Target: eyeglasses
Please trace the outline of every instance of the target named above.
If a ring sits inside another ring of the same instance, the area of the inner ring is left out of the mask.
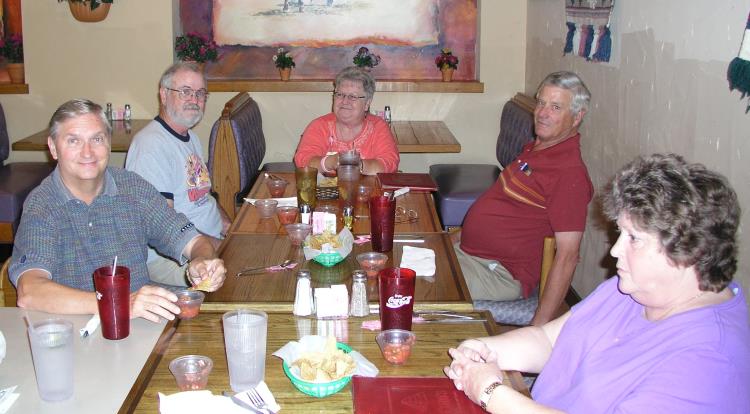
[[[409,209],[408,210],[401,206],[397,206],[395,213],[395,223],[399,224],[410,223],[416,223],[419,219],[418,214],[415,210]]]
[[[205,100],[209,94],[205,89],[194,90],[190,88],[176,89],[168,88],[164,88],[170,91],[177,92],[179,99],[186,101],[192,99],[194,96],[197,100],[201,101]]]
[[[358,96],[349,94],[345,94],[338,92],[334,92],[333,94],[334,98],[339,100],[346,101],[346,100],[350,101],[355,102],[361,99],[365,99],[367,97],[365,96]]]

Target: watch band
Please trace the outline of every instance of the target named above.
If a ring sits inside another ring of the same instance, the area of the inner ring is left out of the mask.
[[[487,405],[493,393],[496,388],[502,385],[502,381],[495,381],[485,388],[481,394],[479,398],[480,406],[483,410],[487,410]]]

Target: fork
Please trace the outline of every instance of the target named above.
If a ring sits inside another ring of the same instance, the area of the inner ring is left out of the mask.
[[[261,410],[268,410],[268,405],[262,397],[255,388],[254,388],[246,392],[248,396],[255,407]]]

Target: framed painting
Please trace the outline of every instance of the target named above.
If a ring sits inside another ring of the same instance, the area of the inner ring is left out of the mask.
[[[331,79],[344,67],[353,65],[353,59],[360,47],[365,47],[382,59],[372,70],[372,74],[379,80],[440,80],[442,75],[434,63],[442,48],[449,48],[460,61],[454,76],[455,80],[477,80],[478,56],[478,13],[477,0],[189,0],[180,0],[180,28],[182,33],[196,32],[212,39],[219,45],[219,60],[206,66],[206,75],[211,80],[246,80],[278,78],[278,72],[272,59],[278,48],[285,48],[295,60],[294,79]]]

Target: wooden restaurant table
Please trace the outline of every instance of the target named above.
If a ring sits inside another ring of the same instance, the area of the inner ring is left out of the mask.
[[[351,383],[338,393],[321,399],[308,396],[297,390],[283,372],[281,360],[271,354],[288,342],[307,334],[335,335],[339,341],[347,344],[377,366],[381,377],[402,376],[427,377],[444,377],[442,369],[451,362],[446,349],[457,346],[463,339],[494,334],[494,323],[481,322],[414,324],[413,331],[417,336],[417,341],[406,364],[399,366],[390,365],[383,359],[375,339],[377,333],[361,329],[361,321],[378,317],[354,318],[337,321],[318,321],[313,319],[299,318],[287,313],[269,313],[265,374],[265,381],[282,409],[280,413],[307,413],[314,412],[337,413],[353,413]],[[217,395],[230,390],[229,380],[222,328],[221,313],[203,310],[194,320],[168,322],[160,341],[163,347],[156,347],[119,412],[154,413],[158,411],[158,391],[168,395],[179,391],[167,366],[171,360],[182,355],[193,354],[207,355],[214,361],[214,367],[209,379],[207,388]],[[505,373],[505,380],[516,389],[529,395],[518,372]],[[490,317],[487,313],[470,313],[476,317]]]
[[[54,315],[11,307],[0,307],[0,329],[3,333],[7,342],[7,354],[0,366],[0,389],[17,385],[16,393],[20,393],[19,397],[11,407],[7,414],[46,413],[107,413],[116,412],[123,402],[150,355],[164,329],[165,323],[156,324],[139,318],[131,321],[130,335],[123,340],[111,341],[103,338],[99,329],[87,338],[79,338],[78,331],[89,319],[91,315]],[[71,321],[74,326],[74,396],[66,401],[50,403],[41,400],[38,394],[30,347],[25,323],[22,318],[26,313],[32,321],[40,321],[47,318],[61,318]]]
[[[295,296],[297,270],[303,268],[311,270],[313,287],[321,287],[333,284],[345,284],[351,288],[351,272],[359,268],[355,255],[373,250],[370,243],[355,244],[351,253],[344,261],[332,267],[325,267],[313,261],[305,261],[302,248],[291,245],[285,231],[276,218],[261,220],[254,207],[246,203],[230,228],[229,235],[222,245],[219,252],[227,270],[227,278],[223,286],[218,291],[208,294],[203,305],[204,309],[225,310],[248,306],[264,310],[291,312]],[[422,238],[423,242],[395,242],[393,251],[388,253],[389,260],[386,266],[394,266],[400,263],[404,245],[433,249],[436,254],[436,275],[432,277],[417,277],[415,291],[415,309],[444,309],[456,311],[473,311],[472,301],[448,234],[440,230],[439,222],[430,193],[410,193],[398,198],[397,204],[419,212],[419,219],[416,223],[396,224],[394,239],[399,239],[399,235]],[[244,276],[235,276],[239,271],[251,267],[270,266],[282,263],[288,259],[294,260],[299,264],[294,269],[278,272],[267,272]],[[250,198],[269,198],[264,176],[260,177],[250,191]],[[368,279],[368,298],[371,304],[378,303],[377,277]],[[355,220],[353,234],[369,234],[369,220]],[[293,174],[278,173],[289,181],[285,195],[290,197],[296,194]]]
[[[121,120],[113,121],[112,141],[111,152],[127,152],[133,136],[149,123],[152,119],[134,119],[127,123]],[[15,151],[48,151],[47,140],[49,133],[47,128],[34,134],[13,143],[11,148]]]
[[[461,152],[461,146],[443,121],[394,121],[391,125],[391,130],[397,141],[397,145],[400,153],[457,153]],[[133,136],[152,120],[150,119],[133,119],[128,127],[123,120],[113,121],[112,152],[127,152]],[[47,144],[48,130],[44,129],[13,143],[11,148],[15,151],[47,151]]]
[[[407,210],[414,210],[418,216],[418,220],[410,223],[397,223],[393,231],[397,234],[424,233],[443,232],[431,193],[427,192],[410,192],[405,195],[397,198],[397,207],[402,207]],[[243,203],[241,209],[229,230],[230,234],[236,233],[259,234],[286,234],[277,217],[269,219],[260,219],[256,208],[248,203]],[[248,198],[255,199],[271,198],[266,183],[265,176],[259,176],[248,195]],[[370,219],[366,218],[355,218],[352,231],[354,235],[370,233]],[[285,179],[289,182],[283,197],[296,197],[296,191],[294,173],[273,173]],[[361,183],[374,187],[378,187],[377,178],[373,176],[363,176]],[[317,204],[338,205],[338,200],[319,200]],[[341,226],[341,220],[339,220],[339,231]]]

